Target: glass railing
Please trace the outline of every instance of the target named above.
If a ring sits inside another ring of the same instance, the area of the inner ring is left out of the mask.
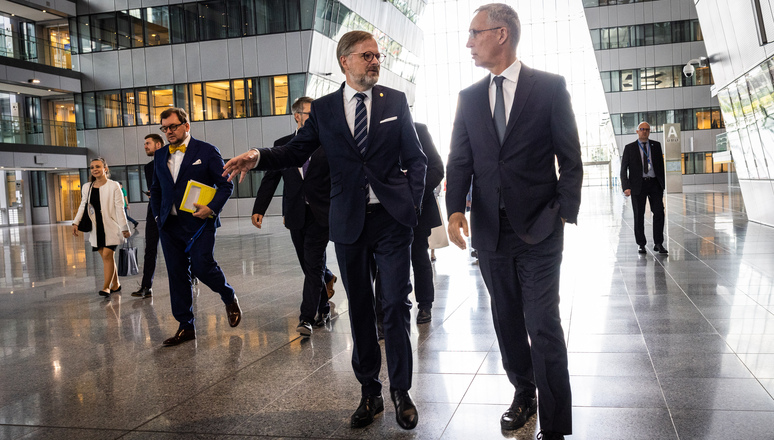
[[[8,57],[42,64],[65,69],[72,69],[71,51],[69,45],[65,46],[57,45],[45,40],[38,38],[28,38],[21,35],[16,32],[12,32],[5,30],[0,30],[0,56]]]
[[[8,143],[42,145],[74,147],[77,147],[76,126],[75,122],[65,122],[46,120],[38,120],[34,121],[23,118],[4,116],[0,118],[0,143]]]

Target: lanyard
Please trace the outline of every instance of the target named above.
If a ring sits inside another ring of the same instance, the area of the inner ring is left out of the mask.
[[[649,164],[651,164],[648,152],[649,148],[649,144],[648,147],[648,149],[644,148],[642,143],[638,141],[638,144],[642,152],[643,152],[644,158]]]

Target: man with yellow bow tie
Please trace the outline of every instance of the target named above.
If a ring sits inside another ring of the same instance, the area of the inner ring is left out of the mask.
[[[234,289],[230,286],[214,258],[214,243],[216,228],[220,226],[219,214],[232,192],[233,184],[221,176],[224,163],[219,151],[214,145],[192,138],[187,113],[182,108],[170,108],[161,113],[161,131],[165,133],[169,146],[156,151],[154,158],[154,177],[151,189],[150,205],[159,230],[159,234],[168,272],[172,313],[180,325],[174,336],[163,341],[164,346],[173,346],[196,338],[193,309],[193,293],[190,276],[195,276],[205,285],[219,294],[225,305],[229,326],[236,327],[241,320],[241,312]],[[206,205],[193,204],[197,211],[193,213],[180,210],[189,179],[217,188],[213,200]]]

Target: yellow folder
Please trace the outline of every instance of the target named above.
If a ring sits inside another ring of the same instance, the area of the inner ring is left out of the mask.
[[[193,204],[196,203],[202,205],[207,205],[214,197],[216,193],[216,188],[190,179],[187,184],[182,203],[179,210],[194,213],[196,209]]]

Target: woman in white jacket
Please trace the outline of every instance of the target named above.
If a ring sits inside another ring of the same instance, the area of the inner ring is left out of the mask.
[[[78,225],[86,212],[90,219],[92,224],[89,240],[93,251],[99,252],[103,261],[104,280],[103,287],[98,293],[106,297],[113,293],[121,290],[114,258],[115,248],[131,235],[123,207],[123,195],[118,182],[108,179],[108,167],[104,159],[96,158],[91,161],[90,166],[91,177],[89,184],[82,186],[82,200],[72,226],[74,236],[78,237]]]

